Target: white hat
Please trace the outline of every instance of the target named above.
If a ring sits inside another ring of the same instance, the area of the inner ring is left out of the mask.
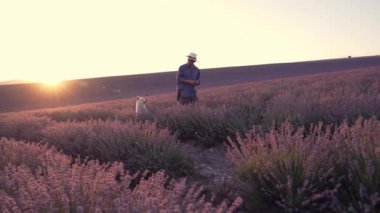
[[[192,59],[195,60],[197,59],[197,54],[192,52],[188,55],[186,56],[190,58]]]

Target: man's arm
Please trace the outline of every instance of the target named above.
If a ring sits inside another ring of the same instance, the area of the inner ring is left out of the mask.
[[[197,81],[193,80],[183,80],[183,83],[191,85],[196,85],[197,83]]]
[[[181,67],[180,67],[177,73],[176,80],[178,85],[178,83],[183,83],[184,79],[183,71],[182,71]]]
[[[198,69],[197,79],[196,77],[195,85],[198,85],[196,86],[200,85],[200,72]]]

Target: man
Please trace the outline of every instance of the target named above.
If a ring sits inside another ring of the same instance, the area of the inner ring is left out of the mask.
[[[187,57],[188,57],[188,59],[187,63],[179,67],[177,74],[176,80],[177,80],[177,102],[183,105],[196,102],[198,98],[197,97],[197,92],[195,88],[196,86],[200,85],[200,70],[193,64],[195,63],[197,59],[197,55],[194,53],[190,53]]]

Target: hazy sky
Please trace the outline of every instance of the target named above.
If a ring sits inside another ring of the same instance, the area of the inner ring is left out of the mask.
[[[197,64],[200,68],[246,65],[343,57],[351,56],[380,55],[380,0],[189,0],[74,0],[0,0],[0,81],[15,79],[21,79],[45,81],[51,79],[71,79],[104,76],[124,75],[150,72],[173,71],[186,61],[186,56],[190,51],[197,52],[199,60]]]

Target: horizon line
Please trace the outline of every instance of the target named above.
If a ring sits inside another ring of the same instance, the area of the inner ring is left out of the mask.
[[[371,55],[357,56],[349,55],[344,57],[334,58],[324,58],[308,60],[294,61],[275,62],[273,63],[251,64],[240,65],[236,65],[217,67],[206,67],[200,69],[202,70],[229,68],[241,67],[260,66],[266,65],[285,64],[298,63],[313,62],[322,61],[335,60],[353,58],[361,58],[380,57],[380,54],[376,55]],[[173,70],[169,71],[161,71],[151,72],[137,73],[122,75],[100,76],[89,77],[72,79],[65,79],[61,81],[63,82],[81,80],[97,79],[102,78],[122,77],[125,76],[136,76],[143,75],[158,74],[163,73],[174,72],[177,70]],[[12,80],[8,80],[0,81],[0,86],[7,85],[29,84],[41,83],[37,81],[31,81],[20,79],[10,79]],[[14,82],[16,83],[11,83]]]

